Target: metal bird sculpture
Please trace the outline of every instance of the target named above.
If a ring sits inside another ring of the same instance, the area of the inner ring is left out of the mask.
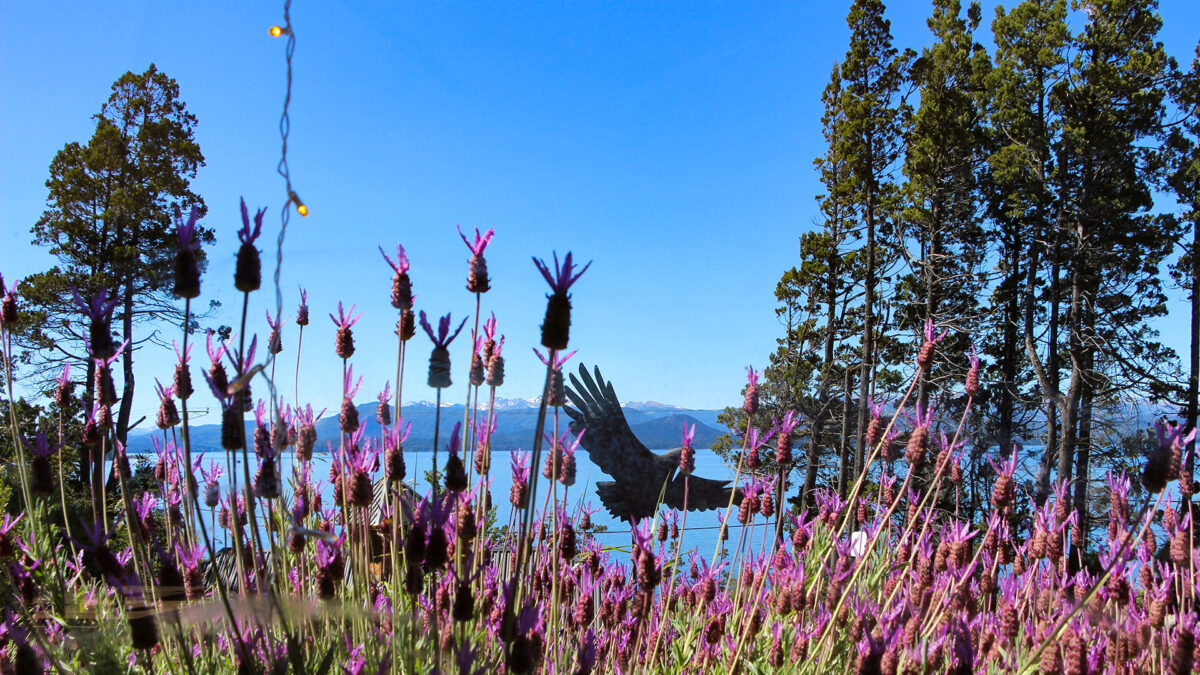
[[[605,382],[597,366],[594,379],[581,364],[578,378],[572,373],[566,394],[573,407],[564,408],[572,420],[570,429],[576,434],[586,429],[580,441],[593,463],[616,480],[597,482],[596,487],[602,503],[614,517],[634,522],[655,514],[661,494],[663,504],[675,509],[684,509],[686,478],[687,482],[687,509],[704,511],[730,505],[731,489],[728,482],[685,475],[679,470],[681,447],[657,455],[647,449],[632,432],[610,382]],[[741,495],[739,491],[734,494],[734,504],[740,504]]]

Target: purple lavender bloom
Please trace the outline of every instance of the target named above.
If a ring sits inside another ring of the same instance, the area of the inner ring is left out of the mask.
[[[449,331],[451,316],[450,312],[439,319],[436,337],[427,319],[426,313],[422,310],[419,314],[420,324],[434,344],[430,359],[428,381],[429,386],[436,388],[446,388],[452,385],[450,374],[450,359],[448,349],[449,344],[458,336],[465,324],[466,316],[452,335]]]
[[[759,405],[758,380],[759,375],[751,365],[748,369],[746,394],[745,395],[743,408],[748,415],[752,417],[758,411]]]
[[[50,446],[46,431],[42,430],[37,432],[32,442],[27,439],[23,441],[24,445],[32,453],[31,462],[32,483],[30,488],[39,495],[48,495],[54,491],[55,483],[54,475],[49,460],[59,449],[59,445]]]
[[[487,671],[482,667],[473,669],[477,656],[477,648],[472,647],[468,641],[460,645],[456,644],[454,648],[455,658],[455,663],[458,675],[480,675]]]
[[[113,356],[117,350],[111,334],[111,324],[113,312],[116,306],[120,301],[120,297],[115,297],[111,300],[107,300],[107,291],[103,288],[85,302],[77,290],[72,284],[71,289],[76,303],[90,320],[89,332],[87,342],[89,351],[93,359],[106,359]]]
[[[777,432],[776,441],[776,463],[783,469],[792,463],[792,432],[799,423],[794,411],[788,411],[782,421],[775,419],[773,426]]]
[[[0,523],[0,558],[6,558],[12,556],[15,551],[14,542],[14,537],[10,534],[16,525],[24,516],[24,514],[19,515],[14,519],[11,514],[5,514],[3,519]]]
[[[1184,435],[1182,426],[1171,422],[1167,422],[1161,419],[1157,419],[1154,423],[1155,430],[1159,447],[1166,448],[1181,448],[1191,443],[1195,440],[1196,432],[1195,428],[1191,430],[1185,435]]]
[[[512,486],[510,492],[510,501],[517,509],[525,509],[528,505],[529,497],[530,457],[529,453],[518,450],[510,455],[510,461],[512,473]]]
[[[267,210],[265,207],[257,211],[254,217],[254,229],[250,228],[250,220],[244,198],[240,198],[240,204],[243,226],[239,229],[238,234],[239,241],[243,244],[253,244],[261,233],[263,218]]]
[[[554,275],[551,274],[549,266],[542,260],[533,258],[535,264],[554,292],[548,298],[548,304],[542,329],[542,345],[550,349],[560,350],[566,348],[569,340],[570,316],[571,307],[569,289],[590,266],[591,261],[575,274],[572,254],[568,251],[560,267],[556,252],[554,256]]]
[[[692,424],[690,430],[687,424],[684,422],[682,433],[682,443],[680,455],[680,471],[685,474],[689,474],[693,473],[695,466],[694,456],[695,454],[692,444],[695,431],[695,424]]]
[[[277,354],[282,352],[283,348],[281,336],[281,326],[291,317],[279,319],[280,318],[273,319],[269,310],[266,313],[266,317],[270,330],[268,342],[268,352],[271,354]]]
[[[577,675],[590,675],[595,667],[597,659],[597,652],[596,637],[593,629],[589,628],[583,636],[577,654],[575,668],[573,672]]]
[[[174,400],[175,389],[174,385],[164,388],[160,382],[155,378],[155,390],[160,400],[160,406],[156,420],[156,424],[160,430],[164,430],[175,426],[180,423],[180,418]]]
[[[302,327],[308,325],[309,321],[309,307],[307,303],[307,290],[300,288],[300,292],[301,300],[297,311],[296,322],[298,326]]]
[[[356,305],[352,305],[348,312],[344,311],[342,304],[339,300],[337,317],[330,313],[330,317],[337,327],[335,350],[338,356],[343,359],[348,359],[353,355],[354,351],[353,337],[351,327],[361,318],[362,314],[353,315]]]
[[[382,426],[386,427],[391,425],[390,390],[390,381],[387,381],[384,388],[377,397],[378,404],[377,411],[377,422]]]
[[[235,273],[235,287],[240,291],[247,293],[257,290],[261,284],[261,263],[258,250],[254,246],[255,241],[261,233],[263,217],[266,212],[266,208],[259,209],[254,216],[254,228],[250,227],[250,219],[244,199],[240,199],[240,205],[243,224],[238,233],[238,238],[242,242],[237,254]]]
[[[933,323],[930,319],[926,323],[923,330],[924,340],[917,357],[917,365],[927,373],[932,362],[934,346],[938,342],[945,338],[948,332],[944,330],[940,335],[936,335]]]
[[[468,240],[459,227],[458,229],[460,236],[471,251],[472,255],[469,261],[469,268],[467,288],[471,293],[486,293],[490,288],[490,281],[488,277],[486,262],[483,253],[493,237],[494,229],[489,229],[482,237],[476,227],[474,242]]]
[[[4,297],[0,301],[0,327],[15,323],[18,313],[16,296],[17,284],[15,281],[6,293],[3,278],[0,274],[0,293]]]
[[[449,334],[449,328],[451,321],[451,314],[447,314],[439,319],[437,335],[435,338],[433,329],[429,323],[425,311],[419,312],[420,324],[427,334],[437,347],[445,348],[458,336],[465,324],[466,316],[463,320],[453,334]]]
[[[410,264],[408,260],[403,246],[398,244],[396,253],[397,259],[395,263],[380,246],[378,247],[381,254],[390,267],[398,274],[407,273],[410,268]]]
[[[198,255],[200,245],[196,235],[196,222],[199,216],[199,208],[193,204],[189,217],[185,223],[177,209],[175,216],[176,232],[179,246],[174,263],[174,291],[177,296],[191,299],[199,296],[200,290],[200,273]]]
[[[447,490],[456,493],[464,492],[468,487],[468,479],[466,475],[465,467],[459,455],[461,440],[461,422],[456,422],[451,432],[447,448],[448,454],[444,474],[444,480]]]
[[[341,668],[343,675],[362,675],[366,672],[365,645],[359,644],[352,647],[348,635],[346,639],[347,643],[348,655]]]
[[[410,267],[408,259],[402,246],[397,244],[397,261],[393,262],[380,246],[379,249],[385,260],[394,271],[391,298],[391,302],[394,308],[410,312],[414,299],[411,287],[411,281],[408,274]]]
[[[346,370],[343,385],[343,397],[339,413],[339,425],[343,434],[351,434],[359,429],[359,419],[357,410],[353,403],[353,399],[360,389],[363,379],[361,375],[356,384],[353,378],[353,365]]]
[[[70,379],[70,364],[66,363],[60,375],[56,377],[57,386],[55,396],[55,402],[58,407],[62,408],[66,406],[70,399],[73,387],[73,383]]]

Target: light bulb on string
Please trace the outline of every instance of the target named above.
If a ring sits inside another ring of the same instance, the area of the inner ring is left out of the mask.
[[[290,32],[289,29],[275,25],[269,28],[268,32],[271,37],[279,37]]]
[[[296,206],[297,213],[302,217],[307,217],[309,214],[308,208],[294,191],[290,191],[289,194],[290,201],[294,203]]]

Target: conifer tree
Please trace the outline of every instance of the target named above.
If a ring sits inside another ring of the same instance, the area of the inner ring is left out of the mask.
[[[957,391],[965,374],[972,330],[980,321],[978,300],[984,280],[980,270],[985,255],[978,174],[985,160],[983,87],[990,65],[984,48],[972,36],[980,20],[980,4],[972,3],[964,18],[959,0],[935,0],[933,13],[927,23],[936,40],[919,55],[911,75],[921,97],[906,142],[904,198],[907,206],[902,219],[902,233],[915,242],[914,251],[903,248],[911,271],[900,280],[898,319],[919,338],[925,324],[949,332],[939,344],[929,372],[923,372],[918,385],[917,405],[923,409],[929,405],[931,389]]]
[[[142,74],[127,72],[113,84],[112,94],[96,116],[96,130],[87,144],[69,143],[57,153],[49,168],[47,208],[32,230],[34,244],[48,247],[59,264],[22,282],[30,318],[20,327],[19,340],[34,369],[60,370],[63,361],[78,363],[87,374],[85,400],[91,400],[95,364],[87,356],[84,341],[87,329],[80,330],[80,311],[73,301],[72,285],[86,298],[101,290],[119,301],[112,322],[118,341],[130,340],[130,346],[122,354],[123,385],[115,427],[116,438],[124,443],[134,392],[133,361],[136,347],[149,336],[135,334],[135,327],[146,322],[166,320],[182,323],[182,314],[171,292],[172,259],[178,245],[172,215],[195,205],[203,212],[203,200],[191,190],[190,182],[204,159],[194,137],[195,118],[181,101],[178,83],[152,65]],[[196,233],[201,243],[212,243],[212,231],[198,226]]]
[[[893,230],[898,192],[893,177],[903,146],[904,121],[908,110],[901,96],[912,53],[898,53],[892,42],[890,23],[884,16],[885,6],[880,0],[855,0],[846,18],[851,31],[849,48],[841,68],[842,93],[840,106],[844,131],[839,137],[835,152],[846,165],[845,194],[861,223],[864,266],[863,279],[862,332],[854,466],[854,476],[861,472],[865,458],[864,438],[868,413],[866,402],[872,391],[877,365],[877,318],[880,307],[879,288],[883,238]]]
[[[996,361],[992,372],[999,384],[994,390],[998,422],[996,432],[997,446],[1007,452],[1014,436],[1023,431],[1017,423],[1025,382],[1025,364],[1038,369],[1047,430],[1035,499],[1040,505],[1050,493],[1052,468],[1058,451],[1059,327],[1061,250],[1061,229],[1056,219],[1055,158],[1052,147],[1061,130],[1061,116],[1054,86],[1065,79],[1069,36],[1066,0],[1026,0],[1007,12],[999,7],[991,28],[996,46],[995,63],[987,81],[990,98],[989,210],[999,279],[992,292],[992,304],[999,310],[992,315],[986,351]]]

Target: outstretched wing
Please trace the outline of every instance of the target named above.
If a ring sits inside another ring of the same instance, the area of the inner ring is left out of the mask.
[[[595,486],[601,502],[612,516],[617,519],[633,523],[653,515],[657,508],[657,493],[649,491],[642,485],[629,482],[599,481]]]
[[[697,510],[702,511],[730,506],[731,489],[728,481],[707,479],[692,475],[687,482],[686,501],[687,510]],[[674,509],[683,510],[685,498],[685,481],[686,475],[681,472],[677,472],[668,485],[664,497],[664,503]],[[733,496],[733,506],[739,505],[742,497],[739,489]]]
[[[573,407],[564,408],[572,421],[570,427],[575,434],[587,429],[579,442],[587,451],[592,462],[607,474],[621,481],[663,480],[655,469],[654,456],[635,436],[629,426],[611,384],[605,381],[596,366],[594,380],[582,363],[579,368],[580,377],[570,374],[571,385],[565,391]]]

